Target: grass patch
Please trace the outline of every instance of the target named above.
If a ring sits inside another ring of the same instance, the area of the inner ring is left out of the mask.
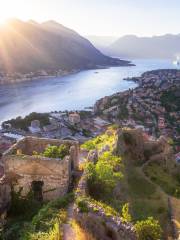
[[[177,176],[177,175],[170,173],[168,169],[166,169],[162,166],[154,162],[152,164],[152,162],[150,163],[144,167],[144,172],[150,179],[161,187],[167,194],[180,198],[180,182]]]
[[[128,178],[127,176],[128,182],[130,193],[132,196],[133,197],[150,197],[154,194],[156,190],[155,186],[145,179],[140,172],[139,169],[134,167],[133,169],[129,169],[128,174]]]
[[[167,196],[162,192],[152,183],[146,179],[140,167],[136,167],[127,161],[125,161],[125,170],[123,182],[124,186],[124,196],[126,196],[126,201],[130,203],[130,212],[132,216],[132,220],[133,222],[145,220],[149,217],[153,217],[159,221],[164,233],[164,238],[171,235],[170,223],[168,217],[168,207]]]

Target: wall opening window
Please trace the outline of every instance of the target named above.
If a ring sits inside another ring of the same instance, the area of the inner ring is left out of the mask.
[[[43,188],[42,190],[44,183],[43,181],[33,181],[32,184],[32,189],[34,197],[35,200],[39,201],[43,201]]]

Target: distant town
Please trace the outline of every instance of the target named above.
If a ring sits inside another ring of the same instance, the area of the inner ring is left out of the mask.
[[[35,71],[36,72],[23,73],[17,72],[9,73],[2,71],[0,71],[0,84],[5,84],[9,83],[30,81],[40,79],[50,78],[54,77],[65,76],[71,74],[77,73],[80,70],[75,69],[69,70],[70,71],[61,69],[57,70],[47,70],[41,69],[43,70]]]
[[[93,108],[84,111],[70,112],[54,112],[42,114],[38,113],[33,113],[23,119],[21,117],[7,121],[2,124],[0,147],[1,153],[10,147],[14,141],[23,136],[31,135],[34,136],[61,139],[71,139],[83,142],[91,138],[96,136],[105,130],[110,125],[114,124],[122,127],[141,128],[148,139],[155,139],[162,135],[163,135],[169,138],[169,142],[173,145],[176,156],[176,160],[180,162],[180,133],[180,107],[179,103],[180,95],[180,70],[157,70],[144,73],[143,76],[125,80],[134,81],[138,83],[138,87],[134,89],[130,89],[124,92],[114,94],[108,97],[107,96],[97,101]]]

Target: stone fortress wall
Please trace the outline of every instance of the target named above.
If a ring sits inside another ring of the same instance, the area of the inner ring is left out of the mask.
[[[13,185],[15,191],[19,191],[21,188],[21,195],[24,196],[28,194],[33,188],[33,184],[37,192],[41,190],[42,198],[44,200],[51,200],[63,195],[67,193],[70,183],[71,183],[72,171],[78,169],[78,162],[79,146],[77,142],[73,141],[37,138],[33,137],[26,137],[18,142],[4,154],[3,159],[4,167],[5,171],[5,175],[9,180],[11,185]],[[59,146],[63,144],[70,146],[70,151],[69,156],[67,156],[63,159],[58,159],[48,158],[36,155],[32,155],[35,150],[38,153],[42,153],[47,146],[52,145]],[[20,154],[16,153],[20,152]]]
[[[128,154],[131,159],[135,162],[139,162],[143,163],[151,161],[164,163],[164,165],[169,167],[174,166],[175,162],[173,153],[172,148],[169,144],[167,139],[163,136],[156,140],[146,140],[143,135],[143,133],[141,129],[120,129],[118,135],[117,148],[116,146],[117,152],[121,155]]]

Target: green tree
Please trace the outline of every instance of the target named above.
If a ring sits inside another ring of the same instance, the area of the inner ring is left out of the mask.
[[[101,196],[109,196],[112,192],[118,181],[122,179],[123,175],[121,171],[120,170],[116,171],[116,167],[120,165],[121,159],[113,155],[109,152],[105,152],[101,157],[99,157],[97,164],[89,163],[87,163],[85,168],[87,173],[88,183],[89,188],[92,195],[97,198]]]
[[[138,240],[161,240],[162,230],[160,226],[159,222],[152,217],[150,217],[145,220],[141,221],[137,221],[137,223],[135,225],[136,233],[137,231]]]
[[[59,146],[50,146],[46,148],[43,154],[43,156],[50,158],[59,158],[63,159],[65,156],[69,155],[69,147],[63,144]]]
[[[132,220],[132,218],[129,212],[129,203],[127,203],[123,205],[122,210],[122,217],[124,222],[131,222]]]

